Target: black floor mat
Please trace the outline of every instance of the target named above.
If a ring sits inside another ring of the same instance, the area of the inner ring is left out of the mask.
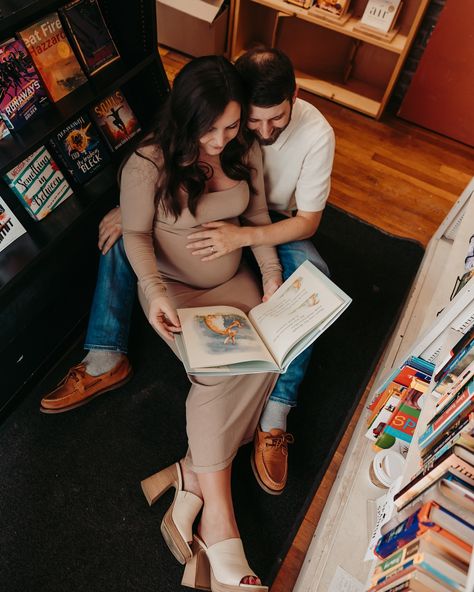
[[[130,354],[135,368],[134,380],[118,391],[109,393],[70,413],[43,416],[38,410],[40,398],[82,354],[79,346],[15,408],[0,430],[0,557],[1,589],[6,592],[171,592],[180,589],[182,567],[175,561],[162,540],[159,525],[171,494],[149,509],[138,485],[141,479],[178,459],[185,452],[184,403],[189,384],[180,363],[149,327],[140,313],[135,317]],[[302,387],[299,406],[290,414],[289,426],[297,441],[290,449],[289,485],[282,496],[267,496],[257,485],[249,466],[249,445],[241,449],[234,464],[233,485],[237,517],[250,564],[268,585],[273,580],[386,342],[423,255],[423,250],[417,243],[392,237],[334,208],[328,206],[315,243],[331,269],[333,280],[353,298],[353,304],[316,343],[311,366]]]

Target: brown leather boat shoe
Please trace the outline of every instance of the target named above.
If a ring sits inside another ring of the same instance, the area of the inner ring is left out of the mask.
[[[46,395],[41,401],[40,411],[44,413],[59,413],[68,411],[84,405],[94,398],[104,393],[118,388],[125,384],[132,376],[133,372],[127,357],[124,356],[114,368],[107,372],[97,376],[89,375],[86,371],[86,366],[82,363],[71,368],[65,378],[59,383],[58,387]]]
[[[271,429],[270,432],[263,432],[258,425],[255,435],[253,453],[251,459],[251,465],[257,481],[264,491],[273,495],[278,495],[282,493],[287,481],[288,459],[288,444],[293,443],[294,439],[293,435],[280,429]]]

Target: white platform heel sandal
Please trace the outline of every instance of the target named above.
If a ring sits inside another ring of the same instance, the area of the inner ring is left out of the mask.
[[[203,541],[195,535],[193,543],[193,557],[186,565],[181,585],[202,590],[210,590],[214,592],[268,592],[268,586],[240,583],[246,577],[257,577],[248,564],[244,551],[241,539],[237,538],[228,539],[207,547]]]
[[[191,544],[193,540],[192,527],[195,519],[203,504],[202,499],[192,493],[183,490],[183,478],[180,463],[178,462],[141,481],[141,487],[150,507],[169,489],[175,487],[175,495],[171,505],[165,514],[161,523],[161,532],[168,547],[177,560],[182,564],[191,559],[192,553]]]

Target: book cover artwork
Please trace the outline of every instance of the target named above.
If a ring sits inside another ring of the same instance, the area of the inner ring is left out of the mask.
[[[176,343],[187,372],[194,374],[234,374],[258,372],[285,372],[292,360],[330,326],[351,302],[350,298],[311,264],[307,260],[286,281],[267,302],[255,306],[247,315],[237,308],[229,306],[209,306],[177,310],[183,332],[176,335]]]
[[[393,27],[400,8],[401,0],[369,0],[366,7],[360,22],[362,25],[370,27],[387,34]]]
[[[0,45],[0,112],[7,126],[11,129],[20,129],[30,120],[41,112],[43,108],[49,104],[46,92],[40,81],[31,59],[22,41],[13,38]]]
[[[87,79],[83,72],[67,38],[57,13],[53,13],[20,32],[19,35],[25,44],[52,100],[56,102],[86,82]]]
[[[50,144],[67,170],[76,182],[83,183],[89,179],[105,165],[110,161],[107,150],[99,135],[88,116],[84,115],[71,122],[67,125],[50,140]]]
[[[72,194],[72,190],[55,162],[46,148],[42,146],[5,175],[5,179],[32,217],[37,220],[42,219],[67,198]]]
[[[61,11],[75,45],[83,66],[87,74],[93,75],[119,58],[119,54],[104,20],[96,0],[77,0],[64,6]]]
[[[94,120],[103,134],[112,150],[117,150],[128,141],[141,131],[139,123],[135,115],[121,91],[117,90],[102,100],[93,107],[92,114]]]
[[[348,8],[350,0],[316,0],[312,8],[323,10],[333,15],[338,17],[344,15]]]
[[[0,252],[3,250],[26,232],[25,228],[21,224],[0,196]]]

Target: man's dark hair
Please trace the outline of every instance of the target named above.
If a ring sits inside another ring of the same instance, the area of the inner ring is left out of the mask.
[[[286,100],[291,100],[296,88],[295,76],[293,66],[289,58],[281,50],[270,48],[256,48],[248,51],[237,60],[235,65],[244,82],[248,95],[249,103],[258,107],[267,108],[281,103]]]

